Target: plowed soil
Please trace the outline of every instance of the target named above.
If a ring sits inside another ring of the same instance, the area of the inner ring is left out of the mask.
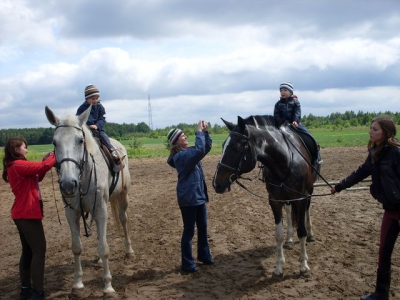
[[[177,205],[175,187],[177,178],[176,171],[166,164],[166,158],[130,159],[131,184],[129,209],[135,258],[125,258],[123,240],[114,228],[113,219],[109,220],[108,240],[110,248],[110,264],[113,286],[116,291],[114,298],[121,299],[359,299],[360,295],[374,291],[380,223],[383,211],[378,202],[371,197],[368,190],[344,191],[336,195],[313,197],[311,212],[316,242],[306,243],[311,271],[308,276],[299,276],[299,244],[296,237],[292,249],[285,250],[286,261],[283,278],[277,281],[271,277],[275,264],[274,220],[267,199],[265,185],[260,181],[244,182],[252,192],[265,197],[255,197],[234,184],[230,193],[216,194],[212,188],[212,179],[220,156],[206,156],[203,162],[210,194],[210,202],[208,206],[209,218],[210,245],[216,264],[212,266],[199,266],[198,274],[184,274],[180,272],[180,242],[182,227],[180,211]],[[57,184],[55,171],[51,170],[40,185],[45,203],[45,217],[43,221],[47,240],[45,287],[47,299],[103,299],[102,267],[97,264],[97,243],[96,232],[89,238],[82,236],[83,250],[82,261],[85,290],[78,294],[71,293],[74,268],[70,234]],[[13,196],[8,185],[1,180],[0,225],[0,240],[1,244],[0,275],[1,299],[18,299],[19,293],[18,264],[21,248],[17,229],[10,217]],[[330,182],[342,179],[366,159],[366,147],[322,149],[323,164],[322,175]],[[397,243],[393,256],[391,297],[400,300],[400,249]],[[315,195],[330,193],[329,186],[315,187]],[[259,170],[255,170],[250,176],[256,176]],[[369,186],[367,181],[360,186]]]

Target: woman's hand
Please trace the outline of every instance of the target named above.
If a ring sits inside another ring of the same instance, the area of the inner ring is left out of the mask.
[[[203,132],[207,131],[208,123],[203,120],[199,120],[198,125],[198,131],[202,131]]]
[[[54,151],[52,151],[48,153],[43,157],[42,161],[44,161],[52,155],[54,155]]]
[[[199,120],[198,123],[198,129],[196,130],[201,131],[202,131],[203,127],[202,124],[202,120]]]
[[[207,122],[203,120],[202,123],[203,129],[202,130],[203,132],[207,131],[208,127],[208,123]]]
[[[331,190],[331,194],[335,194],[337,192],[334,186],[333,188],[332,186]]]

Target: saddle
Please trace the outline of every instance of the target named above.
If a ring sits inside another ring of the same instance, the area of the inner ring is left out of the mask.
[[[116,173],[120,172],[124,167],[125,166],[123,161],[121,159],[121,161],[118,165],[115,161],[112,156],[110,151],[106,145],[104,144],[99,140],[99,146],[102,153],[110,170],[111,170]]]
[[[102,142],[97,133],[97,131],[91,130],[93,136],[96,141],[103,156],[108,166],[108,167],[112,172],[117,173],[121,171],[124,167],[125,166],[123,161],[121,161],[118,165],[114,160],[108,147]]]
[[[312,135],[307,132],[298,129],[298,128],[291,124],[288,125],[288,126],[292,132],[298,136],[309,153],[312,159],[311,165],[312,164],[315,168],[318,173],[319,173],[321,169],[321,163],[322,161],[319,154],[320,147],[317,143]]]

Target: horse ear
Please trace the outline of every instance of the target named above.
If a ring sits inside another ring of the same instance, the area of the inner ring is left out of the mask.
[[[51,109],[47,106],[45,106],[45,113],[48,120],[50,124],[55,125],[53,126],[57,126],[59,124],[60,120],[56,117]]]
[[[245,130],[245,127],[246,125],[243,118],[239,116],[238,117],[238,124],[239,128],[243,131]]]
[[[90,104],[89,108],[85,110],[82,114],[78,116],[79,123],[81,127],[85,124],[86,124],[88,118],[90,114],[92,106],[92,104]]]
[[[222,117],[221,119],[225,124],[230,131],[232,131],[232,129],[233,129],[235,125],[232,123],[223,119]]]

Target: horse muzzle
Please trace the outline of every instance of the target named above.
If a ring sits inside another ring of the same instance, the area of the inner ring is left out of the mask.
[[[216,182],[214,182],[213,185],[215,192],[219,194],[225,193],[226,191],[230,191],[230,184],[229,184],[226,186],[220,184]]]
[[[60,180],[59,182],[60,190],[63,196],[67,198],[70,198],[75,197],[78,191],[78,182],[75,180],[67,180],[69,181],[64,180]]]

